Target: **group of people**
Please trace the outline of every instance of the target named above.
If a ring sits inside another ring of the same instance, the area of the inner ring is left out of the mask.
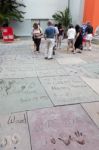
[[[68,31],[67,30],[68,44],[68,51],[71,47],[72,48],[72,52],[74,53],[78,52],[81,53],[83,49],[83,47],[84,47],[89,50],[90,50],[92,49],[91,44],[91,43],[93,36],[93,28],[91,24],[90,23],[89,21],[87,24],[83,24],[82,26],[76,25],[75,27],[72,25],[70,25]]]
[[[53,59],[53,55],[55,55],[55,49],[60,48],[61,48],[61,43],[63,36],[64,30],[61,24],[56,25],[58,24],[53,25],[52,21],[49,20],[47,24],[48,25],[46,29],[45,30],[44,35],[41,28],[39,24],[38,23],[34,23],[33,25],[32,38],[34,42],[35,51],[39,52],[40,50],[40,48],[41,38],[44,37],[46,41],[46,46],[47,44],[45,52],[45,59]]]
[[[48,25],[44,32],[44,34],[39,24],[38,23],[34,23],[33,25],[32,38],[34,42],[35,51],[40,52],[40,48],[41,38],[44,37],[46,41],[45,58],[46,59],[53,59],[53,55],[55,55],[55,49],[59,48],[60,50],[61,46],[61,42],[63,38],[64,33],[64,29],[61,24],[56,25],[58,24],[53,25],[52,21],[49,20],[47,24]],[[72,47],[72,52],[74,53],[79,52],[80,54],[83,49],[83,46],[89,46],[87,47],[90,51],[91,49],[91,43],[93,35],[93,28],[89,22],[86,24],[81,25],[83,26],[76,25],[75,27],[72,25],[70,25],[68,30],[67,33],[68,42],[68,46],[67,50],[69,51]]]

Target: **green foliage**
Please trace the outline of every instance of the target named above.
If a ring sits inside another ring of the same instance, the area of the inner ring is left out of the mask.
[[[63,11],[59,11],[52,16],[57,23],[61,23],[64,27],[66,29],[67,29],[71,22],[72,21],[69,9],[67,8]]]
[[[2,22],[6,20],[10,21],[13,20],[18,21],[22,21],[23,17],[24,19],[23,14],[26,12],[20,11],[21,6],[22,7],[27,7],[25,5],[20,2],[19,2],[16,0],[0,0],[0,24],[2,24]]]

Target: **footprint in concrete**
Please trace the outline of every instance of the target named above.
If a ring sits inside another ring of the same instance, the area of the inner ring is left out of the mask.
[[[19,136],[17,135],[13,135],[11,139],[13,144],[18,144],[19,142]]]
[[[4,138],[1,138],[0,141],[0,147],[3,148],[7,146],[7,140],[4,136]]]

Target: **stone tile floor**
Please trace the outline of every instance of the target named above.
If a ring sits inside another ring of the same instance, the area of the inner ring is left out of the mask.
[[[92,51],[87,51],[83,50],[82,54],[75,54],[67,53],[66,48],[66,41],[63,41],[61,50],[57,50],[53,60],[44,60],[44,50],[46,47],[45,41],[42,41],[40,53],[35,53],[33,49],[33,44],[30,38],[27,40],[20,40],[13,43],[0,43],[0,150],[67,150],[99,150],[99,45],[93,45]]]

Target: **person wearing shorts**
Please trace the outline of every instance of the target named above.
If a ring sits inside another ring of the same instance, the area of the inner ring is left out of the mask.
[[[71,47],[73,50],[72,51],[74,52],[74,45],[75,41],[76,31],[74,27],[72,26],[74,25],[70,25],[68,31],[67,30],[68,43],[68,52]]]
[[[92,44],[91,43],[93,36],[93,28],[91,24],[89,23],[87,23],[86,34],[86,41],[87,49],[90,50],[92,49]]]

